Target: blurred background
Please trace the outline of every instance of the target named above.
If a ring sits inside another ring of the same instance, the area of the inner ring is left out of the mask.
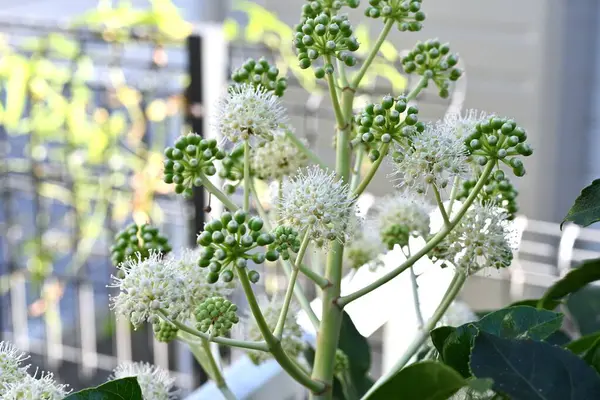
[[[174,248],[194,244],[196,232],[202,227],[207,205],[201,192],[191,201],[184,201],[162,182],[162,150],[182,133],[192,130],[210,136],[210,109],[222,89],[228,72],[247,58],[265,56],[289,76],[290,86],[284,99],[296,129],[329,164],[333,161],[332,137],[333,117],[326,89],[310,72],[299,69],[291,44],[292,32],[304,0],[219,1],[215,0],[138,0],[134,1],[0,0],[0,340],[10,340],[33,355],[33,364],[58,373],[62,380],[77,388],[103,382],[117,362],[130,359],[152,362],[172,370],[185,393],[200,385],[205,378],[183,346],[155,342],[151,330],[133,330],[109,311],[107,285],[113,269],[108,250],[115,233],[131,222],[153,222],[168,236]],[[598,255],[600,236],[595,230],[558,225],[581,189],[600,175],[600,5],[598,1],[520,0],[425,0],[427,19],[422,32],[402,34],[393,30],[365,79],[366,83],[356,105],[388,93],[399,94],[415,83],[402,72],[400,56],[420,39],[439,37],[459,53],[466,73],[448,100],[439,99],[435,91],[426,91],[418,100],[423,119],[439,119],[449,110],[479,109],[513,117],[527,129],[536,154],[526,160],[527,175],[519,181],[519,254],[512,268],[499,274],[485,274],[469,282],[463,297],[476,310],[486,310],[536,295],[578,261]],[[600,299],[586,293],[570,298],[574,327],[581,333],[600,328]],[[364,4],[349,13],[364,54],[381,30],[381,21],[363,17]],[[384,327],[371,337],[376,351],[374,373],[380,371],[385,345]],[[277,291],[286,281],[275,269],[263,272],[265,291]],[[384,169],[370,189],[376,196],[391,191]]]

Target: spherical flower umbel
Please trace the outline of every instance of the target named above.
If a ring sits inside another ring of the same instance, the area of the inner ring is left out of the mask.
[[[262,143],[252,149],[251,154],[251,169],[258,178],[264,180],[276,180],[294,174],[298,169],[307,165],[308,160],[304,152],[301,151],[284,132],[279,132],[273,136],[273,140]]]
[[[409,147],[397,147],[397,151],[392,154],[398,180],[398,187],[414,189],[418,193],[426,193],[429,186],[433,184],[438,190],[446,188],[453,177],[468,178],[470,169],[467,159],[467,151],[463,140],[455,136],[451,130],[443,123],[428,124],[422,134],[413,136]]]
[[[370,6],[365,9],[365,16],[373,18],[383,18],[385,23],[390,19],[397,23],[397,26],[400,31],[419,31],[422,27],[422,23],[425,19],[425,13],[420,10],[422,0],[407,0],[403,1],[395,0],[369,0]]]
[[[261,85],[268,90],[273,92],[276,96],[281,97],[284,93],[287,86],[287,81],[285,77],[278,78],[279,70],[275,65],[271,65],[265,58],[262,57],[257,61],[251,58],[249,59],[239,68],[232,74],[232,80],[238,84],[245,83],[251,84],[256,87]]]
[[[385,264],[383,262],[379,257],[385,250],[383,245],[377,234],[375,233],[376,229],[372,223],[374,221],[368,221],[365,228],[345,247],[344,254],[344,266],[347,268],[358,269],[366,265],[373,271]]]
[[[388,249],[392,249],[396,244],[402,246],[408,245],[410,236],[419,237],[428,237],[430,230],[430,219],[429,214],[432,208],[421,199],[414,196],[407,192],[398,194],[387,196],[377,201],[375,207],[376,215],[374,220],[376,228],[380,235],[382,241]]]
[[[469,109],[462,113],[452,112],[445,116],[442,121],[456,136],[464,140],[469,135],[473,133],[477,124],[486,119],[490,118],[490,114],[476,109]]]
[[[134,223],[132,223],[124,229],[117,233],[114,239],[115,243],[111,248],[111,259],[114,265],[117,266],[128,258],[140,256],[143,259],[148,258],[151,251],[156,251],[165,254],[169,253],[171,250],[167,237],[161,234],[157,228],[149,224],[144,224],[140,226]]]
[[[281,343],[283,349],[288,356],[295,358],[300,356],[305,347],[305,343],[302,339],[303,334],[302,329],[297,320],[299,309],[296,304],[292,302],[287,313],[284,328],[282,332]],[[275,329],[281,310],[282,300],[274,296],[269,302],[265,297],[261,297],[259,303],[265,320],[271,331]],[[264,340],[255,319],[251,317],[246,327],[246,335],[249,340],[254,341],[260,341]],[[268,352],[249,350],[247,354],[251,360],[257,365],[271,358],[272,354]]]
[[[169,376],[168,372],[161,368],[147,363],[137,363],[126,362],[117,366],[113,372],[111,379],[119,379],[127,377],[136,377],[139,385],[141,389],[144,400],[169,400],[177,398],[177,391],[173,389],[175,379]]]
[[[113,281],[109,287],[115,287],[119,289],[119,294],[111,298],[112,307],[118,315],[126,316],[135,327],[152,318],[153,322],[158,322],[157,318],[161,318],[160,310],[164,311],[171,319],[178,319],[181,313],[188,309],[189,303],[184,277],[173,263],[164,261],[158,253],[152,252],[146,260],[140,258],[136,260],[130,259],[123,264],[128,272],[121,278],[113,276]]]
[[[501,209],[492,204],[475,204],[467,212],[456,227],[452,230],[434,251],[437,259],[448,261],[468,275],[472,275],[485,268],[492,267],[498,269],[507,267],[512,263],[514,244],[514,236],[507,221],[508,215]]]
[[[288,121],[286,113],[277,96],[260,85],[256,86],[248,84],[235,85],[230,87],[227,93],[219,102],[216,130],[232,143],[247,140],[254,142],[261,140],[272,140],[274,132]]]
[[[312,166],[305,169],[299,170],[296,176],[284,182],[283,187],[283,196],[277,200],[277,212],[281,225],[288,225],[300,232],[300,237],[307,229],[310,237],[317,245],[324,245],[327,241],[338,240],[344,242],[351,238],[353,232],[350,228],[355,219],[351,217],[356,214],[356,207],[353,199],[350,195],[350,187],[339,180],[334,174],[324,170],[317,166]]]
[[[0,342],[0,395],[2,395],[4,389],[7,384],[20,381],[28,377],[27,370],[27,366],[23,366],[22,363],[29,358],[29,355],[21,351],[9,342]]]
[[[5,385],[5,390],[1,398],[4,400],[63,400],[69,393],[68,385],[59,384],[54,378],[53,373],[42,373],[38,379],[34,376],[27,375],[22,379]],[[0,387],[0,395],[3,390]]]

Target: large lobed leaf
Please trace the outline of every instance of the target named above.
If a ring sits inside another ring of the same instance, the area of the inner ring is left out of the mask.
[[[562,223],[569,221],[585,227],[595,222],[600,221],[600,179],[596,179],[588,186],[584,188],[567,214]]]
[[[121,379],[113,380],[94,388],[85,389],[67,396],[64,400],[143,400],[142,393],[136,377],[127,377]]]
[[[505,338],[514,339],[524,339],[543,340],[547,338],[561,327],[563,315],[547,310],[542,310],[527,306],[517,306],[498,310],[488,314],[480,320],[472,323],[465,324],[457,328],[447,327],[437,328],[431,332],[431,338],[443,361],[455,369],[464,377],[472,376],[469,367],[469,359],[474,340],[479,330]]]
[[[525,340],[505,339],[482,331],[476,336],[470,360],[470,368],[475,376],[493,379],[493,390],[507,395],[514,400],[533,400],[600,399],[600,377],[596,371],[571,352],[544,342]]]

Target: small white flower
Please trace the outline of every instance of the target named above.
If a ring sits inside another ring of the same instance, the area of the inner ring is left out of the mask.
[[[247,140],[254,142],[258,139],[271,140],[275,131],[287,121],[286,113],[280,102],[279,98],[271,92],[259,85],[255,86],[247,84],[236,85],[230,87],[227,93],[219,102],[216,128],[220,134],[232,142]]]
[[[439,190],[447,187],[451,179],[457,176],[464,179],[468,178],[470,170],[467,158],[467,150],[463,140],[459,137],[444,123],[428,124],[423,132],[412,137],[410,145],[399,149],[393,157],[399,182],[398,187],[404,187],[413,189],[419,193],[425,193],[430,185],[434,185]]]
[[[52,373],[42,373],[38,379],[34,376],[26,375],[23,379],[7,384],[5,391],[2,397],[3,400],[63,400],[69,393],[68,385],[60,384],[56,382]]]
[[[172,252],[166,257],[165,262],[172,266],[181,276],[183,280],[185,289],[187,293],[186,296],[193,303],[187,308],[191,312],[194,306],[200,304],[207,298],[217,296],[227,298],[236,287],[236,280],[228,283],[220,280],[212,284],[208,283],[207,275],[211,271],[207,268],[202,268],[198,266],[198,260],[200,256],[200,248],[195,249],[183,249],[176,255]]]
[[[177,392],[173,390],[175,379],[169,376],[168,372],[161,368],[147,363],[131,362],[126,362],[118,365],[113,372],[111,379],[118,379],[128,377],[136,377],[139,385],[141,389],[144,400],[168,400],[176,398]]]
[[[312,166],[298,171],[297,175],[290,179],[285,181],[283,185],[282,198],[277,200],[277,211],[281,225],[289,225],[296,229],[302,235],[307,228],[312,240],[318,245],[324,245],[327,241],[338,240],[342,242],[347,242],[356,230],[351,228],[359,221],[352,216],[356,216],[356,207],[353,199],[350,195],[349,186],[338,180],[334,173],[330,173],[316,166]]]
[[[468,109],[464,114],[458,113],[451,113],[445,116],[442,122],[444,124],[453,132],[455,136],[464,140],[475,130],[476,124],[491,117],[491,115],[483,111],[472,109]]]
[[[284,328],[282,332],[281,344],[284,351],[291,357],[296,358],[300,356],[305,347],[305,343],[302,339],[303,334],[302,329],[297,320],[299,309],[292,301],[289,307],[286,317]],[[270,301],[265,297],[259,297],[258,301],[265,320],[271,331],[275,329],[281,310],[282,300],[274,296]],[[250,316],[246,330],[246,335],[249,340],[256,341],[260,341],[264,340],[253,316]],[[255,364],[259,364],[273,357],[272,353],[252,350],[246,351],[249,357]]]
[[[456,267],[463,270],[466,274],[471,275],[487,267],[493,267],[497,269],[508,267],[512,261],[512,255],[515,245],[514,236],[507,219],[507,214],[501,209],[491,204],[475,204],[469,210],[454,229],[448,235],[441,244],[440,258],[449,261]]]
[[[122,265],[124,277],[112,277],[113,281],[109,287],[119,288],[120,292],[117,296],[111,297],[112,307],[118,315],[126,316],[136,328],[152,316],[158,316],[159,309],[165,310],[170,318],[177,319],[183,311],[187,310],[189,303],[183,277],[179,271],[173,264],[161,259],[160,253],[152,252],[149,258],[144,260],[131,258]]]
[[[7,384],[16,382],[22,380],[28,376],[27,371],[28,366],[22,366],[22,363],[29,358],[29,355],[21,351],[9,342],[0,342],[0,396],[3,392],[3,389]]]
[[[284,132],[278,132],[273,136],[273,140],[264,142],[252,149],[251,158],[251,168],[259,179],[268,180],[275,180],[292,175],[300,168],[306,166],[308,162],[307,158],[303,152],[298,149],[298,148]]]
[[[403,246],[408,244],[409,236],[419,236],[426,238],[430,231],[430,215],[431,207],[421,199],[414,196],[406,192],[380,198],[376,203],[374,209],[376,213],[374,223],[376,231],[379,232],[382,241],[387,245],[388,249],[392,249],[396,243]]]

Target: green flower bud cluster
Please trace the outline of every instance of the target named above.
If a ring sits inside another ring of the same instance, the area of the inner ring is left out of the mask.
[[[133,223],[118,233],[114,237],[115,243],[110,249],[111,253],[111,259],[114,266],[118,266],[129,258],[134,257],[139,253],[142,262],[150,256],[151,251],[157,251],[162,253],[163,255],[169,253],[172,249],[166,237],[161,235],[156,227],[146,224],[139,226]]]
[[[303,69],[308,69],[319,56],[335,57],[349,66],[354,66],[357,61],[356,57],[351,54],[359,48],[359,44],[357,40],[353,35],[353,28],[348,20],[347,16],[330,16],[324,12],[313,18],[304,17],[301,23],[296,26],[296,31],[294,39],[294,44],[298,51],[299,66]],[[322,67],[315,68],[315,76],[318,78],[323,78],[327,72],[329,74],[333,73],[333,64],[327,63]]]
[[[439,90],[439,96],[446,99],[449,95],[449,91],[450,81],[455,81],[459,79],[463,71],[456,66],[458,62],[458,56],[450,51],[449,44],[440,44],[438,39],[433,39],[417,43],[414,49],[408,53],[408,55],[402,59],[402,62],[405,72],[409,74],[415,72],[419,75],[429,80],[430,79],[435,83]]]
[[[400,224],[391,224],[386,227],[386,229],[380,232],[382,242],[385,244],[388,249],[393,249],[396,243],[402,247],[408,245],[409,240],[410,236],[410,232],[408,226]]]
[[[347,6],[354,9],[359,6],[360,0],[308,0],[308,4],[303,5],[302,10],[302,16],[309,18],[314,18],[323,12],[329,15],[335,15],[343,6]]]
[[[283,77],[278,78],[279,70],[276,66],[270,64],[265,58],[262,57],[257,61],[251,58],[246,61],[240,68],[233,72],[232,76],[232,80],[237,83],[246,83],[254,85],[256,87],[261,86],[269,91],[272,91],[277,97],[282,97],[287,87],[287,79]]]
[[[421,9],[422,0],[369,0],[370,6],[366,8],[365,13],[366,17],[377,18],[383,17],[384,23],[391,19],[397,23],[397,26],[400,31],[409,31],[413,32],[422,30],[422,23],[426,17],[425,13],[419,9]]]
[[[349,370],[350,366],[349,358],[348,357],[342,350],[338,349],[337,349],[335,354],[334,363],[334,372],[335,376],[343,374],[347,371]]]
[[[178,332],[178,328],[174,325],[169,322],[164,320],[161,320],[153,324],[153,329],[155,337],[159,342],[169,343],[177,337]]]
[[[274,237],[274,241],[268,248],[269,250],[279,254],[283,260],[288,260],[290,257],[290,251],[294,253],[298,253],[301,243],[298,232],[293,228],[289,226],[279,226],[273,230],[272,235]]]
[[[371,147],[378,147],[382,143],[389,143],[395,141],[402,145],[406,144],[406,139],[416,134],[424,131],[425,127],[423,122],[418,121],[418,108],[414,106],[408,106],[406,97],[400,96],[395,98],[389,95],[383,97],[381,103],[367,105],[362,113],[356,115],[355,120],[360,140],[371,148],[369,154],[369,158],[373,161],[378,159],[381,155],[377,149]]]
[[[490,160],[496,161],[498,160],[509,166],[515,175],[519,177],[525,175],[525,169],[523,163],[518,156],[530,156],[533,152],[531,146],[526,143],[527,136],[526,132],[522,127],[518,126],[514,120],[495,116],[489,118],[477,123],[474,130],[466,137],[465,144],[474,161],[483,167]]]
[[[204,333],[209,333],[210,329],[210,335],[214,337],[219,336],[224,336],[228,334],[233,326],[239,322],[239,318],[237,315],[237,306],[223,297],[215,296],[205,300],[195,309],[194,314],[197,323],[195,328]]]
[[[221,217],[206,224],[205,229],[198,237],[197,241],[202,247],[197,264],[202,268],[209,268],[207,279],[208,283],[216,283],[220,277],[223,282],[231,282],[234,277],[234,268],[246,268],[249,260],[261,265],[265,260],[275,261],[280,257],[278,252],[269,250],[265,252],[250,252],[258,247],[266,247],[274,243],[275,239],[273,235],[260,232],[264,224],[263,220],[258,217],[248,218],[248,214],[242,210],[238,210],[233,214],[229,212],[224,212]],[[252,270],[247,273],[251,282],[257,283],[261,277],[257,271]]]
[[[217,148],[217,141],[214,139],[204,139],[199,135],[194,133],[190,133],[178,138],[173,147],[167,147],[165,151],[166,159],[164,163],[164,181],[167,183],[174,183],[176,193],[189,197],[192,195],[192,186],[202,186],[202,182],[201,175],[211,176],[216,173],[216,169],[214,165],[214,160],[221,160],[225,157],[225,153]]]
[[[243,180],[244,172],[244,143],[235,146],[222,160],[222,167],[219,172],[219,177],[229,182],[224,185],[225,194],[232,195]]]
[[[492,203],[506,211],[508,220],[514,220],[518,207],[516,199],[519,193],[502,170],[497,170],[489,177],[481,191],[479,192],[478,199],[481,204]],[[477,181],[477,178],[463,182],[461,191],[456,195],[458,200],[465,200],[471,192]]]

